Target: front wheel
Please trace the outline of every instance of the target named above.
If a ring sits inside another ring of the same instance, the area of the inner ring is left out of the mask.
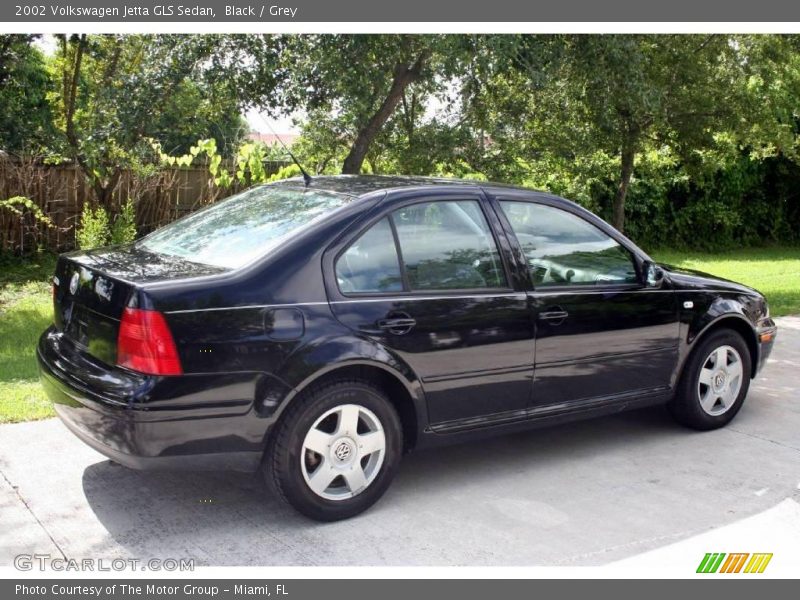
[[[741,335],[731,330],[720,330],[707,337],[695,348],[687,361],[675,397],[667,406],[676,420],[689,427],[701,430],[708,430],[722,427],[732,420],[740,409],[748,392],[752,365],[748,349]]]
[[[273,432],[264,464],[266,479],[283,499],[304,515],[323,521],[332,521],[351,517],[367,509],[383,495],[394,477],[402,452],[402,428],[396,410],[382,391],[365,382],[357,381],[340,381],[310,390],[289,407]]]

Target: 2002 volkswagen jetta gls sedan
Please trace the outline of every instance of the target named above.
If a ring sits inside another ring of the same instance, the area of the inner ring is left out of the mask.
[[[731,420],[743,404],[751,380],[770,354],[776,330],[763,295],[736,283],[656,265],[648,255],[605,222],[572,202],[530,190],[467,181],[359,176],[292,180],[256,187],[168,225],[130,245],[60,256],[54,279],[55,323],[42,336],[37,350],[42,381],[61,419],[78,437],[113,460],[131,467],[261,469],[280,496],[312,519],[332,520],[353,516],[373,504],[389,486],[402,454],[411,449],[665,402],[678,422],[699,429],[719,428]]]

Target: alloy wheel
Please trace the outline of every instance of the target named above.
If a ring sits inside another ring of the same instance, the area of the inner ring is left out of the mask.
[[[742,387],[743,369],[741,357],[736,349],[728,345],[723,345],[713,350],[704,361],[700,370],[697,386],[698,395],[701,407],[706,413],[712,416],[716,416],[726,413],[734,404]]]
[[[328,500],[340,501],[352,498],[366,489],[377,477],[383,463],[386,450],[386,436],[382,425],[374,413],[365,407],[354,404],[344,404],[328,410],[314,422],[304,438],[301,455],[301,470],[306,483],[315,494]]]

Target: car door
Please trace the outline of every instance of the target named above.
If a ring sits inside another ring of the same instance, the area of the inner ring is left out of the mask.
[[[512,196],[498,199],[500,210],[518,243],[527,265],[531,282],[531,309],[536,328],[536,357],[531,409],[533,413],[583,403],[590,405],[667,392],[671,386],[677,363],[679,326],[675,295],[671,290],[646,287],[641,280],[635,254],[609,231],[588,220],[583,212],[543,200],[533,201]]]
[[[430,423],[456,427],[470,419],[490,415],[524,415],[530,399],[534,351],[533,330],[524,290],[513,290],[508,264],[510,249],[494,212],[484,205],[482,193],[472,192],[438,192],[433,196],[384,202],[389,207],[338,250],[333,266],[336,289],[330,290],[332,311],[343,324],[389,348],[412,368],[421,381],[427,403]]]

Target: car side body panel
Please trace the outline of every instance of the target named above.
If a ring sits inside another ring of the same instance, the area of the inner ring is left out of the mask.
[[[263,259],[234,271],[207,269],[198,275],[164,262],[164,277],[150,274],[131,284],[128,306],[162,311],[175,340],[185,374],[176,378],[141,375],[88,357],[62,336],[58,327],[47,329],[40,341],[38,356],[43,382],[65,423],[83,440],[120,462],[142,468],[164,463],[203,462],[256,469],[273,425],[301,394],[326,377],[370,368],[396,383],[413,405],[416,447],[455,442],[665,402],[672,396],[683,366],[698,340],[722,323],[736,324],[753,352],[754,373],[764,363],[773,343],[758,336],[776,330],[761,296],[747,287],[708,276],[667,268],[664,281],[656,290],[640,285],[609,290],[534,290],[525,257],[497,202],[504,197],[543,203],[579,215],[632,252],[638,272],[649,256],[593,214],[566,200],[533,191],[464,182],[367,178],[315,178],[314,184],[361,195],[349,205]],[[507,280],[508,288],[351,297],[339,291],[334,274],[335,259],[359,234],[389,211],[421,200],[466,198],[478,199],[497,243]],[[120,249],[83,258],[84,264],[135,279],[137,254]],[[375,325],[392,312],[413,314],[419,328],[417,337],[390,335]],[[536,316],[556,304],[567,309],[573,320],[554,327],[540,323]],[[613,314],[591,319],[611,306]]]

